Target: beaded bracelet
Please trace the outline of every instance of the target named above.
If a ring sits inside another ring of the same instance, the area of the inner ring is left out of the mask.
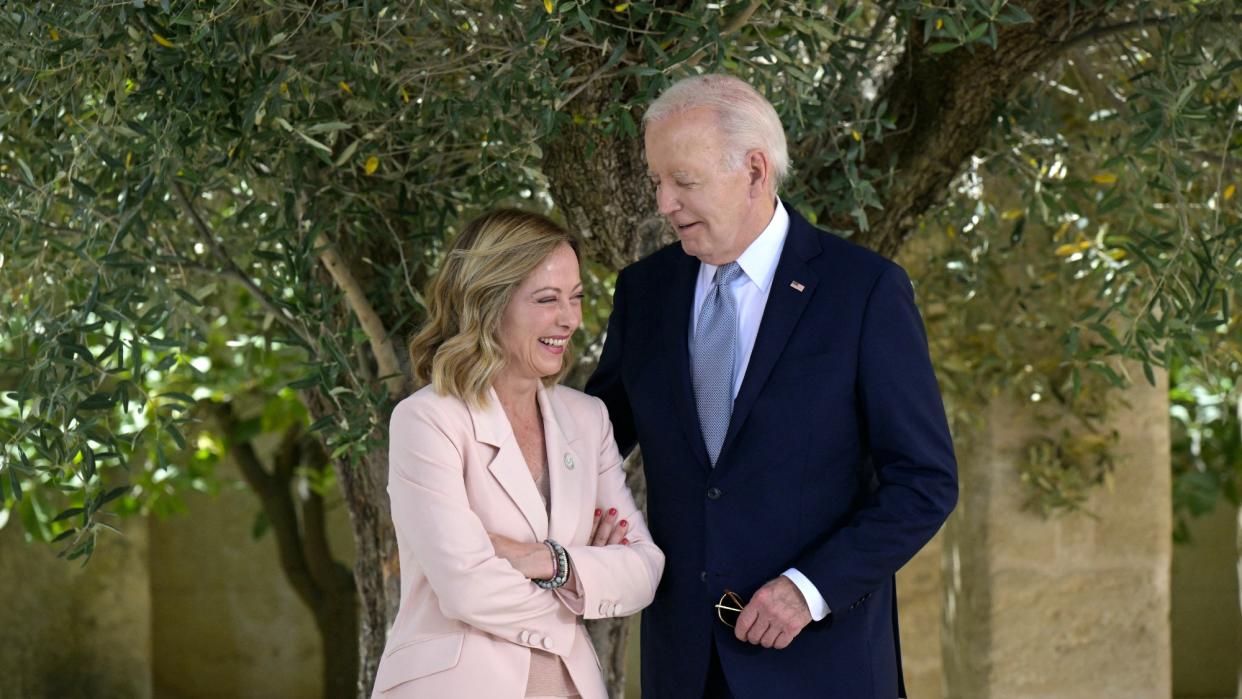
[[[565,585],[569,576],[569,566],[567,553],[561,545],[552,539],[547,539],[543,542],[550,548],[556,565],[556,569],[553,576],[548,579],[537,579],[531,580],[539,587],[545,589],[556,589]]]

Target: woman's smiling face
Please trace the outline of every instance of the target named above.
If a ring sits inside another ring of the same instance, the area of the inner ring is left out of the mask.
[[[505,352],[506,364],[503,372],[508,378],[537,380],[557,374],[562,368],[566,346],[581,322],[582,287],[577,256],[568,244],[561,244],[541,262],[516,289],[506,308],[500,324],[499,339]]]

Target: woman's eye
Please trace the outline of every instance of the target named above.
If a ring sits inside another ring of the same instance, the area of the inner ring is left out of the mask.
[[[585,298],[585,294],[583,293],[578,293],[573,296],[572,299],[577,301],[581,301]]]
[[[557,299],[554,297],[547,297],[543,298],[537,299],[537,303],[543,304],[554,303]]]

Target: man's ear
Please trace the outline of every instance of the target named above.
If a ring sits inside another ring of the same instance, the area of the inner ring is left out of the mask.
[[[746,167],[752,196],[759,196],[766,197],[770,188],[771,172],[771,166],[766,154],[760,149],[754,149],[746,153]]]

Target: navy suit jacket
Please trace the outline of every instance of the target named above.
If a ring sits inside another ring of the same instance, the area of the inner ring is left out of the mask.
[[[740,699],[775,697],[884,698],[903,697],[894,574],[935,534],[957,502],[956,462],[910,279],[899,266],[862,247],[816,229],[791,209],[790,227],[717,466],[710,467],[692,395],[688,338],[698,260],[674,244],[623,270],[618,277],[605,347],[586,391],[606,402],[622,454],[640,444],[648,488],[649,525],[654,540],[666,553],[666,568],[653,603],[644,611],[641,640],[643,696],[650,699],[702,697],[713,638],[732,692]],[[714,605],[727,587],[747,598],[792,565],[806,575],[829,603],[830,616],[807,626],[785,650],[766,649],[738,641],[716,617]]]

